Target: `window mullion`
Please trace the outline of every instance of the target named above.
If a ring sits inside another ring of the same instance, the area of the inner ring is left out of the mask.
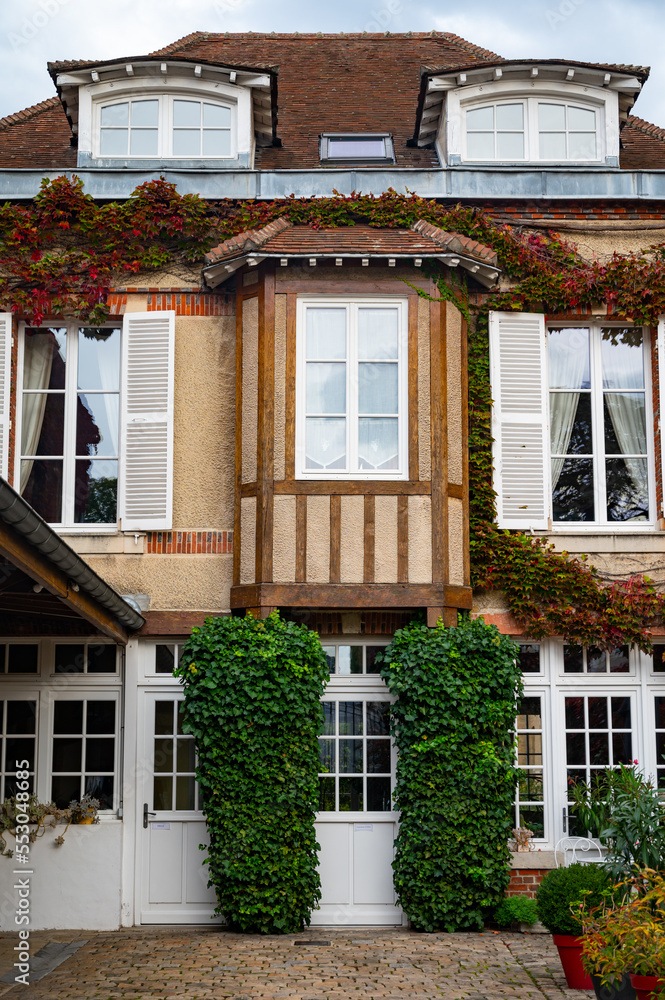
[[[65,414],[63,442],[63,472],[62,523],[68,525],[74,525],[75,487],[76,424],[78,397],[77,379],[78,363],[78,328],[69,326],[67,330],[67,345],[65,371]]]

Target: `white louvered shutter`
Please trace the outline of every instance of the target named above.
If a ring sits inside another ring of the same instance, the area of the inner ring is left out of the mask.
[[[122,530],[169,530],[172,525],[173,461],[173,401],[175,313],[171,311],[126,314],[123,320],[122,408],[120,484],[120,517]]]
[[[490,316],[490,357],[493,406],[492,417],[494,472],[494,488],[497,494],[498,525],[503,528],[528,529],[546,529],[549,525],[550,495],[550,475],[548,410],[547,349],[544,316],[540,314],[492,312]]]
[[[663,493],[662,511],[657,512],[658,517],[665,516],[665,319],[661,318],[658,325],[657,352],[659,396],[659,415],[661,458],[661,470]]]
[[[10,421],[10,391],[11,369],[12,333],[12,313],[0,313],[0,475],[6,480],[8,476],[8,464]]]

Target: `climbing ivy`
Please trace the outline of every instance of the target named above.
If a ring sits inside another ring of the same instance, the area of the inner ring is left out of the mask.
[[[453,302],[469,321],[469,412],[472,582],[477,589],[501,589],[520,628],[534,638],[562,634],[571,641],[608,647],[628,642],[648,651],[650,626],[662,619],[665,601],[644,575],[608,587],[586,560],[555,552],[545,540],[496,528],[491,453],[488,320],[489,310],[560,312],[606,304],[616,319],[652,327],[665,312],[665,242],[603,262],[581,259],[574,246],[553,233],[529,233],[494,221],[488,214],[468,205],[448,207],[414,195],[400,195],[391,189],[378,197],[358,194],[326,198],[205,202],[196,195],[178,195],[175,186],[161,179],[142,184],[125,203],[98,204],[84,192],[81,180],[62,178],[45,182],[31,205],[6,204],[0,208],[0,309],[11,310],[38,324],[48,315],[68,314],[96,324],[108,317],[108,295],[114,284],[131,284],[131,277],[157,270],[182,271],[191,281],[206,251],[234,234],[258,228],[281,216],[315,227],[348,226],[360,222],[379,227],[408,227],[419,218],[492,247],[510,287],[482,295],[470,304],[465,285],[447,272],[433,271],[438,297]]]
[[[283,621],[276,612],[264,620],[230,617],[207,619],[203,627],[193,629],[177,671],[185,690],[184,731],[195,736],[197,755],[197,775],[209,836],[208,860],[209,882],[217,891],[218,911],[233,929],[248,933],[298,933],[310,920],[311,912],[321,898],[314,823],[318,801],[318,737],[322,723],[321,698],[329,675],[318,635],[303,626]]]
[[[482,929],[484,918],[500,901],[507,885],[510,856],[508,846],[517,771],[514,765],[514,730],[517,702],[522,683],[513,642],[479,619],[448,629],[440,622],[435,629],[415,624],[398,631],[383,655],[381,674],[396,701],[392,708],[392,725],[398,752],[395,806],[401,812],[393,879],[400,903],[416,928],[424,931]]]

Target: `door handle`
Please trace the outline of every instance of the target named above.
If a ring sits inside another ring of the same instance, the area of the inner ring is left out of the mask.
[[[568,811],[567,807],[564,806],[562,811],[563,815],[562,816],[562,820],[563,832],[567,834],[567,829]]]
[[[153,811],[148,811],[148,803],[144,803],[143,810],[143,828],[146,829],[148,828],[148,816],[154,816],[157,814]]]

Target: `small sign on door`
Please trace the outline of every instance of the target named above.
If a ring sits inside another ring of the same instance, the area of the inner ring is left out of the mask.
[[[358,823],[354,824],[354,828],[355,832],[373,832],[373,823]]]
[[[154,830],[170,830],[170,822],[152,822],[150,827]]]

